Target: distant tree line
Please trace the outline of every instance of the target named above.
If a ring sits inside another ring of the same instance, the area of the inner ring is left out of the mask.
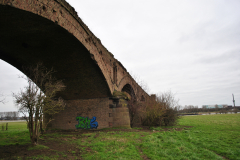
[[[214,108],[208,108],[204,105],[203,104],[202,108],[198,108],[198,106],[188,105],[183,106],[185,107],[180,107],[183,109],[178,110],[178,113],[181,114],[198,114],[200,112],[206,112],[210,113],[211,112],[215,112],[217,115],[218,113],[221,114],[231,112],[235,113],[240,112],[240,107],[224,106],[223,108],[219,108],[216,104]]]
[[[19,117],[19,112],[17,111],[12,111],[10,112],[0,112],[0,120],[17,120]]]

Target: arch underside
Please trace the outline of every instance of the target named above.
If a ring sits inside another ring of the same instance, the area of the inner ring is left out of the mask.
[[[123,92],[127,92],[131,97],[131,99],[136,99],[136,96],[132,87],[130,84],[126,84],[126,86],[125,84],[121,91]]]
[[[103,74],[96,62],[92,59],[88,50],[70,33],[57,24],[47,19],[32,13],[8,6],[0,5],[0,58],[18,69],[22,72],[22,66],[32,66],[41,61],[48,69],[52,68],[56,71],[53,76],[62,81],[66,86],[66,90],[60,94],[65,99],[82,99],[93,98],[110,97],[111,93],[109,87]]]

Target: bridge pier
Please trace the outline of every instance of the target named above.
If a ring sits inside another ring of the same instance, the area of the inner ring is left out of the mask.
[[[0,32],[0,58],[23,72],[23,67],[31,67],[40,62],[49,70],[53,68],[55,72],[53,75],[57,80],[62,80],[67,89],[58,94],[63,98],[67,104],[65,110],[52,116],[53,121],[49,122],[46,128],[55,129],[98,128],[97,129],[113,127],[130,127],[130,123],[129,112],[127,106],[126,96],[123,92],[127,93],[134,98],[139,97],[143,100],[149,96],[135,81],[122,64],[104,47],[99,38],[94,35],[78,16],[73,7],[68,4],[65,0],[0,0],[0,22],[5,22],[0,25],[0,30],[5,32]],[[44,114],[44,125],[46,125],[50,117]],[[106,97],[104,98],[95,98],[97,97]]]
[[[121,98],[111,98],[106,98],[85,99],[73,100],[68,100],[64,102],[66,102],[66,106],[64,110],[52,116],[53,121],[50,122],[47,126],[48,129],[89,129],[93,129],[97,128],[98,129],[116,127],[125,127],[130,128],[130,123],[129,112],[127,106],[127,101]],[[44,126],[48,122],[49,118],[46,114],[44,120]],[[94,125],[89,124],[93,122]],[[95,122],[94,117],[96,117]]]
[[[112,98],[111,97],[110,102],[112,101],[112,104],[109,105],[110,108],[112,113],[110,113],[112,118],[110,123],[109,124],[110,127],[123,127],[130,128],[130,123],[129,110],[127,106],[128,101],[123,98]]]

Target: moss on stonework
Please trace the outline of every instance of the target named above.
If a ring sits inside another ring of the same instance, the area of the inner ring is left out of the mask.
[[[127,100],[132,98],[125,92],[115,91],[113,93],[113,97],[114,97]]]
[[[113,97],[126,97],[125,93],[118,91],[114,91],[113,93]]]
[[[126,93],[128,92],[123,92],[127,97],[128,100],[131,100],[131,98],[130,94]]]

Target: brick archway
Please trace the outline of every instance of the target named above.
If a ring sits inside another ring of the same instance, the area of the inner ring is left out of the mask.
[[[111,87],[110,76],[105,72],[106,68],[103,61],[100,56],[99,51],[91,45],[95,41],[90,37],[91,32],[79,22],[81,22],[80,18],[77,19],[72,8],[69,8],[68,4],[63,1],[48,0],[48,1],[41,0],[37,1],[18,1],[4,0],[0,2],[0,8],[1,12],[0,17],[1,24],[0,27],[0,58],[15,67],[22,72],[22,67],[33,66],[37,63],[40,62],[48,68],[53,68],[56,72],[54,76],[58,79],[63,80],[64,84],[67,86],[65,91],[60,94],[65,100],[84,98],[94,98],[107,97],[111,96]]]
[[[127,92],[131,97],[131,99],[135,100],[136,98],[135,92],[134,91],[131,85],[130,84],[126,84],[126,86],[125,84],[121,91],[123,92]]]
[[[99,38],[95,36],[78,16],[73,7],[64,0],[0,0],[0,53],[0,58],[15,67],[21,71],[23,66],[31,66],[41,61],[46,68],[54,68],[56,72],[53,76],[63,81],[67,89],[59,94],[66,102],[67,106],[64,111],[54,116],[55,121],[51,122],[52,128],[65,129],[74,129],[76,124],[76,116],[89,117],[96,117],[98,122],[99,128],[103,128],[108,127],[111,120],[109,116],[110,111],[109,106],[112,102],[111,98],[115,90],[121,91],[122,89],[134,94],[137,98],[142,92],[145,96],[149,95],[138,85],[119,61],[115,59],[113,54],[104,47]]]

